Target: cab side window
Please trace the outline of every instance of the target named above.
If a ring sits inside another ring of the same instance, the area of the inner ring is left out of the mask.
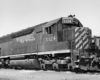
[[[56,31],[56,24],[54,24],[50,26],[45,28],[46,34],[54,34]]]
[[[45,28],[46,34],[49,34],[49,28],[47,27]]]
[[[47,34],[52,34],[51,27],[50,25],[50,27],[46,27],[45,29]]]

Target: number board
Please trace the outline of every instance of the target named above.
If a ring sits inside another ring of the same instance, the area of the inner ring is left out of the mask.
[[[62,23],[72,23],[72,20],[70,19],[64,19],[63,18]]]

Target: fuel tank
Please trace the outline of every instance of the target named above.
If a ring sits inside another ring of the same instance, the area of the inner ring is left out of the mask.
[[[38,60],[36,59],[25,59],[21,60],[12,60],[9,62],[9,66],[12,67],[18,67],[31,69],[39,69],[40,68],[40,64]]]

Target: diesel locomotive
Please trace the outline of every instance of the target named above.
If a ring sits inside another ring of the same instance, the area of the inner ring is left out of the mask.
[[[47,69],[58,70],[83,70],[85,71],[90,70],[94,70],[99,71],[100,69],[100,46],[99,41],[100,43],[100,37],[92,37],[92,31],[88,27],[84,27],[80,21],[73,15],[71,15],[67,17],[62,17],[51,21],[45,22],[41,24],[27,28],[28,29],[21,30],[21,31],[9,34],[0,38],[0,67],[9,68],[21,68],[36,69],[49,70]]]

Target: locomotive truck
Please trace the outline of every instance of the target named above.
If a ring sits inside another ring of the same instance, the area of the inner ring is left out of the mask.
[[[98,44],[100,41],[99,37],[92,37],[92,31],[88,27],[84,27],[80,21],[73,15],[71,15],[67,17],[62,17],[57,19],[42,23],[38,25],[30,27],[26,29],[13,33],[7,35],[0,38],[0,67],[11,68],[20,68],[37,69],[41,69],[46,70],[50,69],[57,70],[85,70],[83,71],[91,70],[95,70],[99,71],[100,67],[100,52],[100,45]]]

